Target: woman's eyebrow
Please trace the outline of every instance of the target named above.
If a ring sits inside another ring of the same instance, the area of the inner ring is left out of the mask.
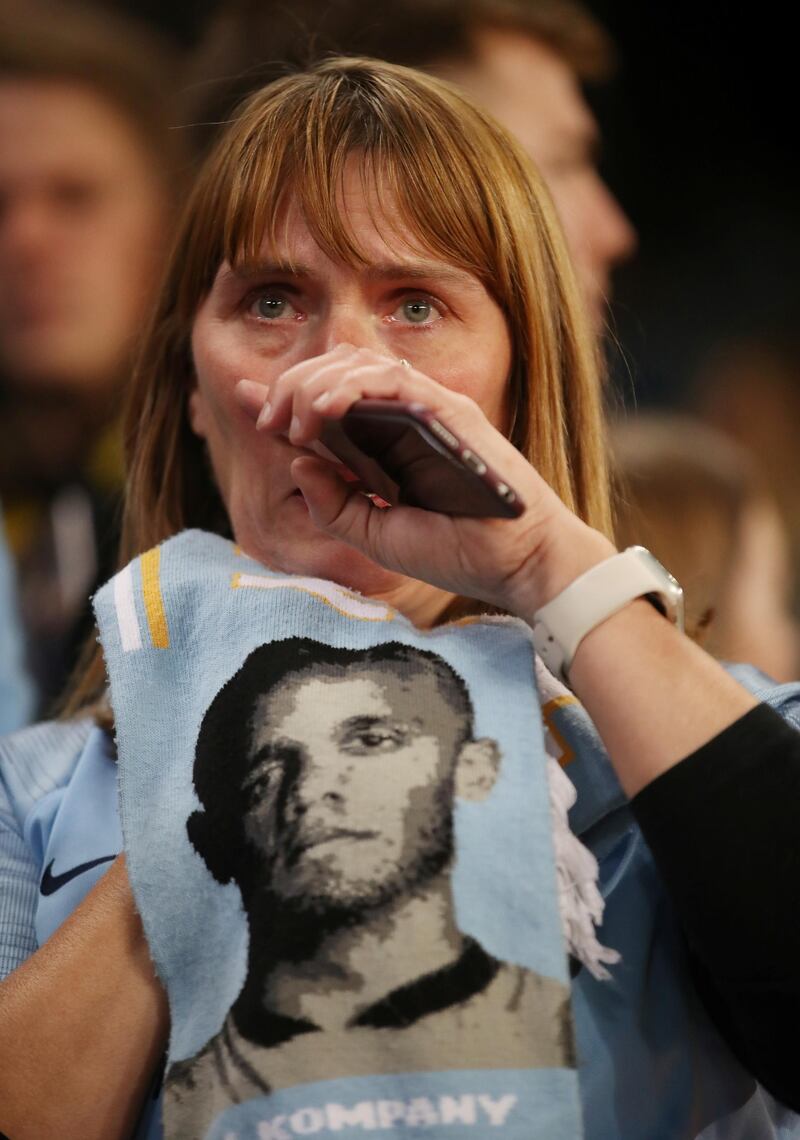
[[[314,275],[311,268],[298,263],[282,262],[274,261],[256,261],[244,262],[235,266],[225,266],[220,273],[220,279],[223,284],[226,280],[241,281],[248,281],[259,278],[273,276],[304,278],[308,278]]]
[[[400,261],[368,265],[364,270],[364,275],[371,280],[383,281],[399,278],[426,279],[441,281],[478,289],[482,288],[480,282],[471,274],[446,263],[421,261]]]

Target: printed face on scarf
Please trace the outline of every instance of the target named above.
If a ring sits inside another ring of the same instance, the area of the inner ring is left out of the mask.
[[[332,909],[358,912],[388,903],[442,870],[451,861],[453,796],[460,791],[457,771],[465,760],[471,783],[492,786],[496,753],[494,742],[467,740],[464,713],[454,709],[432,676],[420,670],[404,675],[391,666],[292,676],[256,703],[251,768],[245,780],[245,842],[261,851],[268,864],[267,883],[273,897],[319,913]]]
[[[245,840],[263,853],[269,865],[269,889],[275,897],[323,911],[330,907],[360,910],[388,901],[448,863],[452,849],[451,826],[454,768],[462,729],[457,715],[425,675],[416,674],[405,680],[394,669],[351,671],[348,676],[312,675],[290,677],[256,704],[251,769],[244,783],[247,804],[244,824]]]

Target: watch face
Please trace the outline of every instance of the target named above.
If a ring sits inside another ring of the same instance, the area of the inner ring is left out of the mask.
[[[667,615],[683,633],[684,627],[684,592],[677,580],[659,561],[649,550],[641,546],[635,546],[628,549],[635,551],[641,562],[645,564],[658,581],[657,586],[654,581],[654,588],[661,596],[667,609]]]
[[[649,563],[654,572],[662,576],[673,586],[682,589],[677,580],[657,558],[646,548],[642,546],[636,546],[630,549],[635,550],[641,559]]]

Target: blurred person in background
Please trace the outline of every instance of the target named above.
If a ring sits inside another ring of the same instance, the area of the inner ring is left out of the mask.
[[[32,713],[32,691],[23,667],[22,644],[18,625],[17,602],[14,578],[14,568],[6,546],[4,530],[0,513],[0,735],[11,732],[25,724]]]
[[[583,96],[580,84],[609,79],[616,63],[613,42],[594,16],[576,0],[385,0],[367,16],[359,0],[300,0],[292,5],[290,17],[276,1],[231,0],[217,10],[195,55],[189,85],[192,97],[188,115],[196,125],[197,146],[205,152],[239,101],[249,92],[296,66],[304,67],[328,53],[358,54],[412,67],[455,82],[517,137],[538,166],[553,198],[591,318],[598,332],[606,326],[613,268],[632,254],[637,240],[630,222],[597,171],[599,129]]]
[[[800,509],[797,492],[800,482],[800,448],[797,437],[800,420],[800,337],[793,331],[768,332],[722,343],[706,357],[694,380],[693,404],[700,416],[735,439],[756,457],[770,491],[778,505],[788,535],[792,576],[791,603],[795,615],[800,618]]]
[[[643,544],[673,571],[685,588],[687,627],[694,632],[707,651],[721,660],[752,663],[778,681],[791,681],[800,676],[800,629],[791,611],[791,572],[787,532],[774,500],[749,453],[723,433],[690,416],[663,413],[639,416],[613,425],[611,440],[618,486],[616,532],[619,545]]]
[[[121,480],[116,421],[122,386],[159,270],[168,232],[177,161],[167,120],[170,56],[149,33],[109,15],[76,6],[0,3],[0,485],[10,546],[17,561],[22,610],[31,665],[45,710],[62,688],[88,624],[88,595],[113,569],[116,550],[116,503]]]

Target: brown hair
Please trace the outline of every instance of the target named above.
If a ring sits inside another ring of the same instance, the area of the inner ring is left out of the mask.
[[[548,45],[585,81],[607,80],[616,66],[616,52],[610,36],[580,0],[383,0],[366,15],[362,0],[293,0],[290,7],[285,0],[228,0],[209,24],[200,46],[196,49],[189,68],[185,115],[193,127],[194,144],[201,153],[246,94],[287,73],[289,69],[306,68],[331,54],[349,54],[374,58],[436,74],[445,65],[468,63],[476,59],[476,36],[482,29],[503,29],[520,33]]]
[[[340,209],[340,192],[347,159],[359,154],[363,174],[391,203],[424,248],[481,279],[505,312],[513,343],[511,390],[514,425],[512,439],[566,503],[593,527],[611,530],[604,433],[594,337],[584,323],[582,306],[550,200],[530,160],[507,134],[451,85],[400,67],[363,59],[332,59],[256,93],[245,104],[207,162],[190,198],[131,391],[126,424],[129,475],[123,522],[122,563],[189,526],[227,533],[228,523],[208,467],[202,443],[189,429],[185,405],[194,380],[189,340],[195,315],[223,261],[236,265],[256,259],[263,242],[273,244],[287,194],[297,201],[318,244],[331,256],[355,265],[363,259]],[[102,686],[98,656],[77,695],[84,698]],[[474,602],[464,603],[474,613],[482,608]]]
[[[615,498],[616,536],[620,546],[643,544],[674,574],[685,590],[687,630],[697,638],[707,642],[707,648],[713,653],[715,632],[712,622],[724,601],[728,577],[738,557],[744,514],[748,506],[760,500],[764,491],[750,456],[730,438],[688,415],[651,413],[612,425],[610,436],[614,474],[619,492]]]
[[[761,471],[780,510],[789,537],[793,570],[793,610],[800,617],[800,510],[796,491],[800,483],[800,450],[797,439],[797,426],[800,422],[800,336],[795,328],[779,329],[733,338],[715,347],[702,363],[694,382],[694,403],[699,415],[716,428],[726,433],[758,458]]]

